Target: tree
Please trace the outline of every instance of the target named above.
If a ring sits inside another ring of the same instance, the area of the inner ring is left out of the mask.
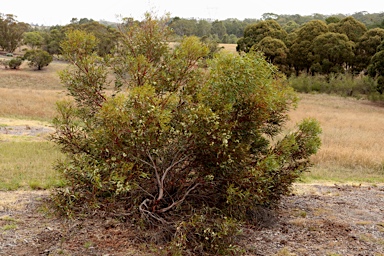
[[[225,34],[227,34],[226,27],[225,27],[223,22],[217,20],[212,23],[211,32],[211,34],[215,35],[216,34],[220,40],[221,42]]]
[[[196,20],[191,20],[175,17],[172,21],[170,25],[170,26],[177,35],[182,36],[191,36],[196,34],[197,30],[197,24]]]
[[[61,50],[60,45],[63,40],[64,40],[65,36],[65,27],[60,26],[56,26],[50,27],[48,31],[44,34],[44,44],[42,48],[46,51],[52,55],[57,55],[61,54]]]
[[[331,16],[327,18],[326,17],[325,21],[327,25],[331,24],[332,23],[336,23],[340,22],[340,18],[333,16]]]
[[[196,26],[197,26],[196,31],[197,34],[196,35],[200,37],[207,36],[211,33],[211,27],[212,27],[211,23],[205,20],[199,20]]]
[[[252,46],[260,42],[264,38],[268,36],[272,38],[278,39],[283,41],[287,38],[287,33],[276,21],[272,20],[267,20],[265,21],[261,21],[255,24],[249,25],[245,28],[244,33],[244,37],[239,39],[237,47],[237,51],[242,52],[240,51],[248,52]]]
[[[290,21],[284,25],[283,28],[288,34],[291,33],[300,27],[299,24],[298,24],[294,21]]]
[[[289,58],[290,63],[295,69],[297,76],[300,71],[304,70],[308,73],[314,61],[313,42],[316,37],[323,34],[328,32],[328,28],[326,24],[322,21],[317,20],[313,20],[303,25],[295,31],[294,39],[289,48]]]
[[[344,64],[348,64],[353,60],[354,54],[353,49],[355,44],[349,40],[347,36],[343,34],[329,32],[316,37],[313,43],[313,49],[315,57],[315,63],[319,63],[322,68],[322,72],[326,74],[333,73],[341,73],[345,71],[345,67]]]
[[[371,77],[376,78],[377,82],[377,90],[380,94],[384,94],[384,41],[382,41],[380,45],[377,47],[377,51],[372,58],[370,62],[370,64],[368,68],[368,73]]]
[[[370,61],[373,56],[376,52],[377,48],[384,39],[384,29],[378,28],[374,28],[376,29],[371,29],[364,33],[364,34],[359,40],[355,49],[355,55],[356,57],[354,63],[354,69],[359,72],[367,68],[370,63]]]
[[[23,33],[27,31],[28,30],[30,26],[28,24],[21,22],[17,21],[15,16],[11,14],[4,15],[0,14],[0,47],[5,50],[9,52],[14,52],[17,47],[19,46],[22,41],[23,37]]]
[[[356,43],[357,43],[360,38],[367,30],[366,26],[361,22],[358,21],[354,18],[350,16],[343,19],[340,22],[336,23],[331,23],[329,28],[330,31],[347,35],[349,39],[350,40]]]
[[[173,240],[174,250],[216,254],[228,254],[239,226],[238,221],[246,221],[262,207],[272,207],[277,204],[281,196],[287,193],[291,184],[309,165],[309,156],[315,153],[320,144],[318,124],[312,120],[304,120],[295,131],[277,140],[292,104],[296,99],[294,92],[276,73],[276,69],[259,54],[236,55],[223,52],[206,62],[207,68],[201,67],[201,61],[208,55],[208,49],[195,37],[187,37],[173,50],[169,49],[167,41],[170,34],[167,26],[168,18],[154,19],[149,13],[141,23],[120,25],[121,40],[113,58],[104,60],[94,53],[97,41],[93,35],[82,31],[70,32],[62,46],[64,54],[73,65],[59,76],[74,99],[73,103],[65,102],[58,105],[58,116],[55,121],[56,131],[53,137],[69,158],[57,166],[67,181],[68,187],[57,191],[56,202],[66,213],[102,211],[111,212],[134,223],[138,220],[142,229],[155,226]],[[111,95],[105,92],[110,74],[115,74],[116,91]],[[205,235],[208,227],[213,232]]]
[[[268,60],[272,63],[279,66],[281,69],[282,65],[286,64],[287,58],[288,49],[282,40],[277,39],[269,37],[266,37],[260,41],[257,45],[254,45],[252,49],[259,50],[264,53],[265,56],[267,60]]]
[[[47,52],[42,50],[29,50],[31,51],[27,51],[22,58],[29,61],[29,65],[30,67],[34,67],[40,70],[51,63],[53,59],[51,55]]]
[[[28,45],[33,49],[38,48],[42,46],[44,42],[44,38],[42,34],[42,32],[36,31],[31,31],[33,32],[28,32],[24,33],[23,38],[23,40],[24,44]]]

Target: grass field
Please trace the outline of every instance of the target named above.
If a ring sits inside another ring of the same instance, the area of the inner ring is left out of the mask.
[[[324,95],[300,94],[301,99],[297,109],[291,111],[290,115],[291,119],[287,124],[288,129],[293,128],[295,123],[307,117],[312,117],[318,119],[323,129],[322,140],[322,147],[316,156],[312,158],[314,165],[309,172],[304,174],[301,181],[310,183],[323,182],[363,183],[384,183],[384,107],[367,101]],[[55,115],[55,101],[66,97],[64,90],[60,84],[57,72],[65,67],[64,63],[54,62],[41,72],[35,71],[27,66],[22,66],[20,70],[7,70],[0,68],[0,127],[10,125],[31,125],[43,121],[49,123]],[[56,159],[62,157],[57,148],[50,142],[43,139],[33,140],[27,137],[0,135],[0,190],[4,190],[24,188],[46,188],[61,184],[58,174],[52,168]],[[14,120],[15,124],[1,122],[4,117]],[[230,51],[234,49],[227,46]]]
[[[291,120],[289,124],[292,128],[293,124],[306,117],[314,117],[319,121],[323,129],[322,140],[322,146],[317,155],[313,157],[314,166],[309,173],[305,174],[303,180],[309,182],[320,181],[343,182],[384,182],[384,107],[370,102],[351,98],[342,98],[337,96],[323,95],[300,94],[301,100],[297,109],[291,112]]]

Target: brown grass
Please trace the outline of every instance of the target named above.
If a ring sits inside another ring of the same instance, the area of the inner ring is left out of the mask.
[[[15,70],[6,69],[2,66],[0,66],[0,88],[9,88],[16,89],[14,88],[29,89],[41,89],[54,90],[63,89],[58,75],[58,71],[62,70],[68,65],[64,62],[54,61],[46,67],[39,71],[34,70],[34,69],[29,67],[25,61],[20,68],[21,69]]]
[[[326,95],[314,95],[302,94],[300,103],[297,109],[290,113],[291,120],[287,125],[291,127],[296,123],[306,117],[312,117],[317,119],[320,123],[323,129],[322,140],[322,146],[317,155],[313,157],[314,167],[310,173],[304,176],[305,179],[348,181],[353,181],[384,182],[384,107],[366,101]]]
[[[223,47],[224,49],[225,50],[233,53],[237,53],[236,48],[237,44],[219,44],[219,47]]]
[[[65,92],[58,90],[46,90],[24,89],[18,88],[14,89],[6,88],[0,88],[0,116],[7,117],[12,117],[32,119],[43,120],[51,120],[55,115],[56,111],[55,104],[58,100],[62,99],[66,96]]]
[[[13,117],[34,119],[43,120],[51,120],[55,114],[55,102],[65,96],[64,89],[60,82],[58,71],[62,70],[68,65],[64,62],[55,61],[41,71],[37,71],[29,67],[25,61],[19,70],[11,70],[0,67],[0,116],[7,117]]]

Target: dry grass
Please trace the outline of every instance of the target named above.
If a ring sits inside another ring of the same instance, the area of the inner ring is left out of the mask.
[[[60,82],[58,71],[62,70],[68,65],[63,62],[53,62],[47,67],[40,71],[36,71],[28,66],[25,61],[19,70],[11,70],[0,67],[0,116],[7,117],[13,117],[46,120],[51,120],[55,112],[55,102],[65,96],[64,89]]]
[[[58,71],[62,70],[68,65],[64,62],[54,61],[42,70],[37,71],[29,67],[26,62],[23,63],[19,70],[14,70],[6,69],[1,66],[0,69],[0,88],[23,89],[34,89],[54,90],[63,89],[58,76]]]
[[[233,53],[237,53],[236,48],[237,44],[219,44],[219,47],[223,47],[224,49],[225,50]]]
[[[302,94],[298,108],[290,113],[291,120],[287,126],[291,126],[306,117],[312,117],[317,119],[320,123],[323,129],[322,140],[322,146],[317,155],[313,157],[314,167],[309,174],[304,175],[304,180],[352,181],[361,182],[384,182],[384,107],[367,101],[339,97],[326,95],[316,95]]]
[[[57,90],[46,90],[24,89],[18,88],[14,89],[6,88],[0,88],[0,116],[7,117],[27,118],[28,119],[45,120],[49,121],[55,116],[56,110],[55,103],[59,100],[67,97],[63,91]]]

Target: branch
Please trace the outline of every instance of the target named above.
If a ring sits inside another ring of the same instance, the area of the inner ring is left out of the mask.
[[[187,190],[183,197],[179,200],[175,202],[174,202],[169,206],[165,208],[158,210],[159,213],[163,213],[178,205],[184,201],[190,192],[194,190],[196,187],[200,185],[200,183],[195,184],[194,186]]]

